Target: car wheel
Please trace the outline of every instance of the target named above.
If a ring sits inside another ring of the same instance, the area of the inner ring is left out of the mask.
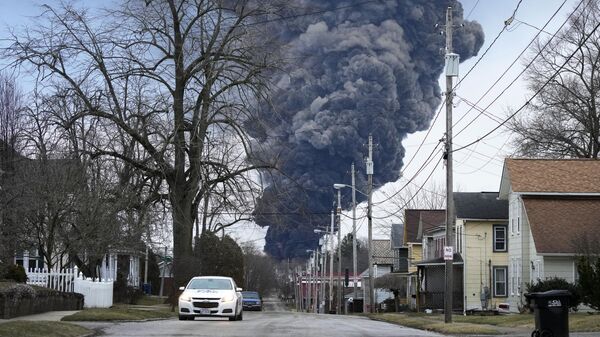
[[[179,320],[181,321],[185,320],[189,320],[189,317],[184,315],[179,315]]]
[[[243,320],[243,311],[240,311],[240,313],[238,317],[238,320],[241,321]]]

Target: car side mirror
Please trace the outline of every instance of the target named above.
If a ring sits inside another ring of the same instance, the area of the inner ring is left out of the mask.
[[[237,289],[236,287],[236,292],[240,292],[244,290],[243,289],[238,287]]]
[[[184,288],[186,287],[183,286],[179,287],[180,292],[181,291],[184,291],[186,289]]]

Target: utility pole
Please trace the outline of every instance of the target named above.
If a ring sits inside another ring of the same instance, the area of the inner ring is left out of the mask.
[[[327,242],[325,238],[326,237],[324,234],[323,239],[323,243],[321,246],[321,276],[320,281],[321,279],[320,286],[320,303],[322,303],[322,313],[325,313],[325,299],[324,301],[325,295],[325,284],[324,279],[325,281],[326,264],[327,258],[326,254],[327,254],[326,246]]]
[[[314,302],[315,304],[314,309],[314,313],[318,313],[319,301],[319,293],[318,289],[319,283],[319,252],[318,247],[315,251],[314,262],[315,266],[315,270],[314,274],[315,274],[314,280],[315,278],[314,293]]]
[[[295,307],[297,312],[299,312],[299,300],[300,298],[298,288],[298,269],[296,266],[294,269],[293,279],[294,285],[294,291]]]
[[[302,269],[302,267],[299,267],[300,272],[299,285],[299,296],[300,300],[299,307],[300,310],[299,311],[303,312],[304,310],[304,297],[305,299],[304,292],[305,288],[304,283],[304,272]]]
[[[312,307],[312,258],[312,254],[309,260],[307,268],[308,274],[308,280],[309,282],[307,292],[307,312],[310,312]]]
[[[160,286],[159,296],[163,297],[164,281],[166,276],[167,264],[167,246],[164,247],[163,267],[163,274],[161,279]]]
[[[148,282],[148,262],[149,250],[147,242],[146,244],[145,255],[144,274],[144,290],[146,290],[146,285]]]
[[[338,265],[337,272],[338,270],[337,285],[337,314],[342,314],[342,299],[343,295],[341,277],[341,263],[342,259],[341,252],[341,197],[341,189],[337,189],[337,212],[338,234]]]
[[[369,135],[368,144],[368,159],[366,165],[366,170],[368,177],[368,210],[367,214],[368,220],[368,252],[369,274],[369,312],[372,313],[374,312],[374,281],[375,277],[373,274],[373,261],[372,238],[372,187],[373,183],[372,179],[373,171],[372,148],[373,148],[372,139],[372,135]]]
[[[452,323],[453,296],[453,264],[454,242],[454,210],[453,187],[453,169],[452,136],[453,81],[453,77],[458,75],[458,55],[452,52],[453,24],[452,11],[452,7],[448,7],[446,15],[446,52],[445,56],[446,64],[446,142],[445,146],[446,172],[447,203],[446,218],[446,247],[444,247],[445,271],[445,282],[444,303],[445,323]]]
[[[353,162],[351,166],[352,190],[352,234],[353,256],[353,305],[352,305],[354,313],[355,309],[355,304],[358,297],[357,284],[357,251],[356,228],[356,197],[355,174],[355,168]]]
[[[332,209],[331,216],[331,228],[330,237],[331,241],[330,246],[330,254],[329,287],[329,311],[332,312],[333,310],[333,270],[334,242],[334,235],[333,237],[334,229],[334,223],[335,219],[334,216],[334,212]]]

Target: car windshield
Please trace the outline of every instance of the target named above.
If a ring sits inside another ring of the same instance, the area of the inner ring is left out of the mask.
[[[256,292],[242,292],[243,297],[246,298],[258,299],[259,297],[258,293]]]
[[[188,289],[204,289],[225,290],[232,290],[232,285],[231,281],[227,279],[205,278],[199,279],[193,279],[188,286]]]

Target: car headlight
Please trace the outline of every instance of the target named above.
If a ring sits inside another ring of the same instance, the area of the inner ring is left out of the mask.
[[[223,302],[229,302],[234,300],[234,295],[232,294],[228,294],[224,296],[223,296],[220,301]]]
[[[180,295],[179,300],[187,302],[191,302],[192,301],[192,297],[190,296],[181,296]]]

